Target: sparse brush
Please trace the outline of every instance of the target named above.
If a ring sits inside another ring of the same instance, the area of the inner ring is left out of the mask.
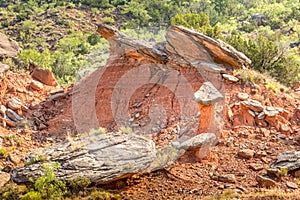
[[[130,127],[126,127],[122,126],[121,128],[120,126],[120,131],[123,133],[129,134],[132,133],[132,129]]]
[[[5,158],[7,155],[7,151],[5,149],[1,148],[0,149],[0,159]]]

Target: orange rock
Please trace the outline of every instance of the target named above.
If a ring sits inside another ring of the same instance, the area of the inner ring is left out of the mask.
[[[37,80],[46,85],[53,86],[57,86],[58,84],[58,83],[53,74],[49,69],[44,69],[40,68],[36,65],[32,63],[29,64],[29,68],[32,78],[33,78]]]

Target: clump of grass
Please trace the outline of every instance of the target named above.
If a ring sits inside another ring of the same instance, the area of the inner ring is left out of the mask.
[[[121,128],[120,126],[120,131],[123,133],[129,134],[132,133],[132,129],[130,127],[126,127],[122,126]]]
[[[121,196],[118,194],[113,194],[109,192],[105,191],[102,191],[96,190],[92,192],[89,197],[89,200],[117,200],[121,199]]]
[[[82,176],[75,178],[68,181],[69,185],[69,187],[70,191],[74,194],[79,194],[79,192],[84,192],[91,183],[90,179]]]
[[[29,161],[25,162],[25,166],[26,166],[39,162],[47,161],[48,160],[45,156],[41,155],[38,155],[34,157]]]
[[[263,74],[251,69],[238,69],[233,71],[233,75],[237,77],[246,83],[250,83],[253,85],[263,83],[266,89],[270,91],[272,91],[276,93],[280,91],[281,90],[285,91],[287,93],[291,93],[291,89],[288,88],[277,81],[273,78],[266,74]]]
[[[240,79],[245,82],[249,82],[253,84],[257,84],[262,82],[264,79],[263,75],[258,72],[254,70],[248,69],[238,69],[233,71],[233,75],[239,78]]]

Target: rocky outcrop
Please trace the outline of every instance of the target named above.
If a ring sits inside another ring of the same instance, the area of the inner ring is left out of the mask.
[[[4,34],[0,33],[0,59],[3,58],[12,57],[16,57],[17,55],[21,50],[21,49],[17,43],[17,42],[6,37]]]
[[[289,171],[296,171],[300,170],[300,151],[295,151],[291,150],[293,151],[286,151],[281,153],[277,155],[276,161],[271,164],[271,167],[274,168],[283,168]]]
[[[101,126],[106,128],[112,133],[94,135],[59,144],[29,155],[29,162],[37,157],[41,157],[48,163],[55,161],[60,163],[61,167],[56,173],[57,177],[64,180],[84,176],[95,182],[105,182],[114,180],[131,174],[159,169],[180,158],[185,159],[190,159],[192,153],[194,159],[198,160],[206,156],[211,147],[218,140],[223,119],[224,91],[222,75],[227,69],[242,68],[250,64],[250,60],[241,53],[219,41],[214,40],[202,34],[177,26],[171,27],[166,33],[166,41],[152,46],[143,42],[130,38],[115,29],[105,25],[100,25],[97,32],[110,42],[110,57],[105,67],[100,67],[92,74],[75,85],[72,97],[72,111],[74,122],[78,132],[89,132],[92,128],[97,129]],[[27,181],[27,177],[41,175],[41,169],[42,161],[24,167],[16,168],[13,172],[14,180],[18,182]],[[122,127],[131,127],[133,134],[124,134],[117,131]],[[158,139],[164,134],[173,134],[172,138]],[[59,94],[56,98],[62,98]]]
[[[286,135],[290,135],[292,132],[292,127],[289,121],[290,117],[288,111],[281,108],[270,106],[264,106],[260,101],[256,100],[250,99],[248,93],[239,93],[237,96],[240,101],[228,107],[226,111],[226,115],[228,120],[232,121],[233,125],[236,126],[245,125],[250,126],[267,127],[271,128],[273,127],[279,132]],[[295,116],[297,117],[297,112],[295,112]]]
[[[41,169],[43,164],[51,165],[51,162],[58,162],[61,166],[55,173],[58,178],[66,181],[83,176],[90,179],[92,182],[103,183],[126,177],[132,174],[145,172],[160,169],[169,163],[176,161],[185,151],[190,151],[197,152],[200,157],[202,152],[198,150],[204,146],[209,145],[216,140],[215,134],[202,134],[182,143],[178,142],[171,146],[161,149],[157,149],[153,141],[144,137],[135,134],[119,132],[117,133],[103,133],[97,130],[94,135],[82,137],[73,141],[61,143],[55,145],[44,149],[37,150],[26,157],[26,161],[31,164],[24,167],[15,168],[12,172],[12,178],[15,182],[22,183],[29,181],[29,177],[36,178],[43,175]]]

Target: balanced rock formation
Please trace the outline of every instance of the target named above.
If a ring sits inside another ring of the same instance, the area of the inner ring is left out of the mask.
[[[40,169],[43,163],[59,162],[61,166],[56,173],[57,177],[64,180],[68,180],[77,176],[86,176],[94,182],[106,182],[121,178],[130,174],[156,170],[186,155],[185,153],[192,154],[197,160],[205,156],[212,145],[216,143],[222,126],[224,102],[224,91],[222,75],[227,70],[249,66],[251,62],[246,56],[222,42],[214,40],[200,33],[181,27],[174,26],[168,29],[166,36],[166,41],[153,45],[130,38],[113,28],[106,25],[100,25],[97,32],[110,42],[110,56],[106,66],[100,66],[97,70],[74,86],[74,90],[72,94],[72,111],[74,123],[78,132],[88,132],[92,129],[104,127],[111,133],[105,134],[98,134],[59,144],[28,156],[30,161],[37,157],[43,157],[42,161],[13,170],[13,179],[18,182],[25,182],[29,176],[36,177],[40,175]],[[159,138],[162,133],[173,134],[172,139],[164,139],[164,143],[159,142]],[[133,130],[132,134],[119,133],[120,127],[129,127]],[[60,126],[58,121],[55,126]],[[209,120],[201,120],[205,118]]]
[[[226,73],[226,69],[241,68],[250,65],[251,61],[244,55],[231,47],[197,32],[181,27],[173,26],[167,30],[166,41],[153,45],[128,37],[117,30],[106,25],[99,25],[98,33],[110,42],[110,57],[105,67],[101,67],[74,87],[76,92],[73,98],[73,114],[77,132],[85,132],[92,128],[96,129],[100,126],[105,127],[112,131],[121,126],[129,126],[136,131],[141,133],[145,130],[151,134],[161,132],[162,127],[170,126],[179,122],[180,118],[198,116],[198,103],[192,100],[191,96],[201,87],[204,82],[210,82],[222,95],[224,91],[221,73]],[[224,99],[216,105],[212,113],[217,113],[216,109],[223,110]],[[209,126],[209,132],[215,132],[218,126],[213,120]]]

